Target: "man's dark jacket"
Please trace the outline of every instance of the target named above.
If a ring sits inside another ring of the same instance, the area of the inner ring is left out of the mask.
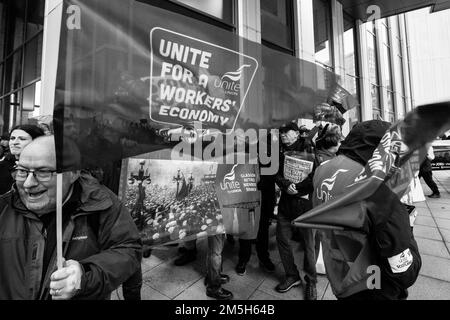
[[[73,299],[105,299],[109,297],[111,292],[138,270],[141,251],[141,245],[139,233],[128,211],[111,191],[99,184],[95,179],[88,175],[83,174],[75,183],[73,188],[79,190],[77,197],[78,204],[68,218],[63,231],[63,255],[66,260],[76,260],[81,264],[84,270],[81,283],[81,290]],[[43,276],[44,254],[47,232],[43,228],[43,223],[35,214],[26,209],[19,196],[15,185],[11,191],[0,197],[0,299],[48,299],[50,276],[56,269],[56,250],[52,253],[46,274]],[[69,214],[63,208],[63,216]]]

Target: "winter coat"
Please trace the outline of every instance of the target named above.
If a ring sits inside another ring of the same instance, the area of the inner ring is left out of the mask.
[[[91,176],[83,174],[74,184],[73,193],[68,202],[74,209],[69,211],[67,202],[63,208],[63,220],[67,221],[63,230],[63,255],[66,260],[76,260],[81,264],[84,270],[81,283],[81,290],[73,299],[104,299],[109,297],[111,292],[138,270],[141,253],[141,245],[139,233],[128,211],[111,191],[101,185]],[[46,274],[43,274],[44,256],[47,238],[47,230],[43,228],[43,221],[38,216],[28,210],[21,201],[15,186],[10,192],[0,197],[0,299],[18,299],[22,300],[49,299],[50,276],[56,269],[56,248],[51,254]]]
[[[285,153],[291,151],[302,152],[311,157],[314,157],[312,145],[308,139],[299,138],[293,145],[288,147],[284,146],[280,151],[279,162],[279,169],[277,174],[275,177],[275,181],[281,191],[281,196],[278,205],[278,213],[290,219],[294,219],[312,208],[310,197],[313,191],[313,179],[315,167],[314,165],[312,172],[302,181],[295,185],[298,193],[294,195],[287,194],[287,190],[292,182],[289,180],[284,178],[284,169]]]
[[[5,156],[3,160],[0,161],[0,195],[9,192],[14,182],[13,178],[12,177],[12,171],[15,165],[16,160],[14,156],[9,154],[9,155]]]
[[[383,183],[374,194],[364,201],[353,206],[348,210],[358,210],[358,217],[365,220],[364,230],[321,230],[323,254],[327,275],[334,294],[339,298],[388,299],[400,299],[406,297],[406,289],[414,283],[417,278],[421,265],[421,259],[409,223],[409,215],[397,196]],[[314,178],[313,207],[317,206],[345,192],[345,188],[355,182],[363,168],[361,164],[343,155],[341,155],[317,167]],[[370,291],[369,285],[374,285]],[[379,280],[377,286],[377,275]]]
[[[326,150],[322,149],[316,149],[316,166],[318,166],[323,163],[334,158],[336,155],[336,154]]]

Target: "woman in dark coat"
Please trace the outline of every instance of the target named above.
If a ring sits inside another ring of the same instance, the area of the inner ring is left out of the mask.
[[[6,155],[2,161],[0,161],[0,195],[5,193],[9,191],[14,181],[12,177],[12,172],[21,153],[24,147],[37,137],[44,135],[44,131],[39,127],[34,125],[25,124],[16,126],[11,130],[9,143],[10,153]]]

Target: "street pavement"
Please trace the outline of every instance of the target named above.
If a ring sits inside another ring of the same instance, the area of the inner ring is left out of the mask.
[[[441,192],[441,199],[431,199],[426,197],[426,201],[415,203],[418,213],[414,228],[415,237],[418,244],[422,260],[422,267],[417,281],[409,290],[409,300],[450,300],[450,170],[432,172]],[[205,293],[204,277],[207,240],[200,240],[197,244],[198,252],[196,261],[181,267],[173,265],[178,255],[178,247],[169,247],[165,250],[154,250],[150,258],[143,259],[142,266],[143,277],[142,300],[211,300]],[[283,279],[283,270],[275,241],[275,221],[270,228],[270,240],[269,249],[272,260],[276,265],[275,273],[268,273],[261,269],[254,249],[245,275],[239,277],[234,270],[237,261],[239,244],[237,237],[234,245],[226,242],[223,254],[223,273],[228,274],[231,279],[229,283],[222,286],[234,293],[234,299],[245,300],[300,300],[304,299],[301,285],[285,293],[279,293],[274,290],[275,286]],[[320,274],[317,285],[318,299],[327,300],[335,300],[326,276]],[[123,299],[121,288],[113,292],[112,299]],[[427,195],[431,193],[430,189],[422,182],[423,191]],[[296,253],[295,257],[297,262],[302,259],[301,253]]]

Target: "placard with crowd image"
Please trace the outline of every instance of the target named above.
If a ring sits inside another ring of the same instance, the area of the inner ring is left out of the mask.
[[[120,194],[121,198],[131,214],[140,232],[144,244],[151,247],[199,238],[224,232],[221,212],[214,185],[216,178],[217,164],[213,162],[163,160],[130,158],[123,161]]]

